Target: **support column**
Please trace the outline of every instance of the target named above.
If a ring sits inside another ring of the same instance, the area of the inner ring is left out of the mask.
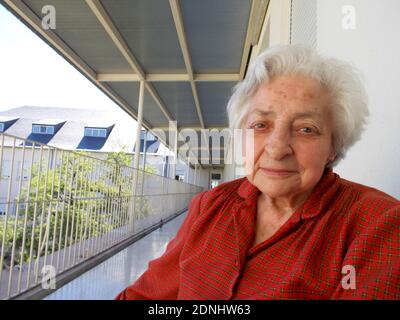
[[[175,179],[176,173],[176,168],[178,160],[178,129],[176,124],[175,128],[174,137],[174,161],[172,167],[172,179]]]
[[[192,184],[196,185],[197,179],[197,164],[195,163],[194,178],[194,183]]]
[[[163,147],[163,154],[162,158],[163,156],[162,172],[162,176],[164,177],[168,177],[168,168],[166,168],[166,146],[160,143],[160,147],[162,145]]]
[[[187,167],[186,182],[189,183],[190,183],[190,155],[188,155]],[[189,152],[190,154],[190,149]]]
[[[138,193],[137,188],[139,164],[140,152],[141,141],[140,136],[142,124],[143,116],[144,87],[144,81],[141,81],[140,84],[139,95],[138,108],[137,123],[134,160],[133,166],[134,166],[133,178],[132,185],[133,183],[132,192],[132,196],[131,194],[132,199],[129,211],[130,220],[131,232],[134,232],[134,225],[136,213],[137,207],[137,199]]]
[[[137,129],[136,132],[135,157],[134,155],[134,168],[139,169],[139,165],[140,151],[141,141],[140,136],[142,124],[143,115],[143,111],[144,91],[144,81],[140,81],[139,99],[138,106]]]

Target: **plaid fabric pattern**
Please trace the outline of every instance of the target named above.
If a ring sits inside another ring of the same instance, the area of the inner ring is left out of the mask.
[[[376,189],[342,179],[328,168],[313,192],[305,202],[272,237],[254,247],[252,243],[254,235],[257,199],[260,191],[245,178],[228,182],[196,196],[190,203],[188,215],[174,239],[170,241],[164,254],[149,263],[147,271],[133,284],[120,293],[115,299],[216,299],[220,300],[237,299],[400,299],[400,201]],[[342,273],[344,266],[352,266],[355,272],[355,288],[346,288],[341,284],[348,272]]]

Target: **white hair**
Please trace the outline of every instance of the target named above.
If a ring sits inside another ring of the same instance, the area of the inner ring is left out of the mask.
[[[306,47],[295,45],[286,45],[267,49],[256,58],[250,65],[245,79],[236,85],[227,106],[230,129],[243,128],[249,108],[248,101],[257,90],[261,83],[269,82],[272,77],[288,74],[295,74],[307,76],[319,82],[327,91],[331,98],[330,106],[333,118],[333,146],[337,155],[335,159],[328,166],[334,166],[345,157],[346,152],[355,142],[359,140],[369,114],[367,96],[359,72],[352,65],[336,59],[322,57],[314,50]]]

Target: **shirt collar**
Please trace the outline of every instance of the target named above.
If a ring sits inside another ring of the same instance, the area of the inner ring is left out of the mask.
[[[317,184],[312,192],[306,200],[295,212],[303,219],[308,219],[316,216],[324,210],[334,197],[340,185],[340,179],[339,175],[333,172],[331,168],[326,168],[320,180]],[[245,177],[239,187],[237,192],[241,198],[243,198],[248,205],[252,206],[256,205],[258,196],[262,192]]]

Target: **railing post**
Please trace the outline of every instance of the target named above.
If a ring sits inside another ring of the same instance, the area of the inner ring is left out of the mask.
[[[140,206],[140,210],[142,210],[143,202],[143,196],[145,179],[146,165],[147,144],[147,130],[145,129],[144,141],[143,146],[143,166],[142,164],[143,170],[141,182],[141,191]]]

